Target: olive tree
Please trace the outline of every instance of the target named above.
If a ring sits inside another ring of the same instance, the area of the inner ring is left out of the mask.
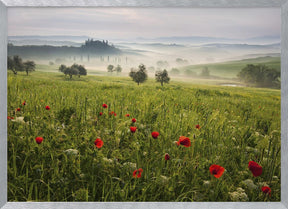
[[[114,66],[112,65],[108,65],[107,67],[107,71],[111,73],[113,72]]]
[[[169,78],[168,73],[166,69],[162,70],[164,71],[157,71],[155,74],[155,76],[156,82],[160,82],[161,84],[162,87],[163,85],[163,83],[169,83],[170,79],[170,76]]]
[[[71,80],[73,75],[78,75],[79,74],[79,70],[77,68],[73,67],[69,67],[65,69],[64,73],[65,75],[69,75],[69,76]]]
[[[139,83],[144,83],[147,79],[148,77],[145,65],[141,64],[140,66],[139,64],[138,70],[132,68],[129,74],[129,75],[133,80],[134,81],[139,85],[141,84]]]
[[[25,71],[26,71],[27,77],[28,75],[28,73],[34,71],[35,71],[36,65],[34,61],[27,61],[23,63]]]

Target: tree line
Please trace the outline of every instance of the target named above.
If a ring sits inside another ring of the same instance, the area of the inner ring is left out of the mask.
[[[109,73],[113,73],[114,71],[118,73],[117,74],[122,72],[122,67],[119,65],[118,64],[115,68],[115,66],[110,64],[110,65],[107,66],[107,70]]]
[[[147,80],[148,76],[147,71],[145,65],[141,64],[140,64],[137,69],[132,68],[129,74],[129,75],[133,80],[135,82],[139,85],[141,84],[139,83],[143,83]],[[155,76],[156,82],[160,82],[162,87],[164,83],[169,83],[170,79],[170,78],[166,69],[162,70],[160,70],[155,73]]]
[[[34,57],[32,58],[51,59],[55,59],[60,57],[65,58],[72,56],[84,56],[91,55],[89,56],[102,55],[121,55],[122,51],[111,44],[108,44],[108,41],[100,41],[91,39],[87,41],[79,47],[73,46],[63,46],[41,45],[30,45],[16,46],[12,44],[8,44],[8,55],[11,56],[18,55],[24,58],[28,58]]]
[[[282,87],[281,86],[281,79],[280,81],[281,72],[278,70],[274,69],[262,64],[257,65],[249,64],[239,72],[237,76],[241,81],[246,83],[249,84],[255,85],[258,87],[278,88]]]
[[[7,61],[7,68],[12,71],[16,76],[17,74],[17,72],[26,72],[26,73],[28,77],[29,72],[35,71],[36,65],[34,61],[27,60],[26,62],[23,62],[22,58],[20,56],[16,55],[12,57],[8,56]]]
[[[82,74],[83,76],[87,75],[87,71],[85,67],[83,65],[79,65],[75,63],[72,66],[68,67],[66,65],[62,64],[58,69],[60,72],[64,73],[65,77],[66,76],[68,75],[71,80],[73,75],[80,77]]]

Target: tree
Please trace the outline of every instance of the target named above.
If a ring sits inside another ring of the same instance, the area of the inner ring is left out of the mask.
[[[275,88],[280,89],[281,87],[281,79],[279,76],[277,79],[273,81],[273,86],[275,86]]]
[[[168,62],[166,61],[160,61],[162,60],[159,61],[156,63],[159,68],[168,68],[169,66]]]
[[[129,74],[129,75],[133,80],[134,81],[139,85],[139,84],[144,82],[146,81],[148,77],[145,65],[141,64],[140,66],[139,64],[138,70],[136,70],[132,68]]]
[[[252,71],[256,71],[256,69],[255,65],[249,64],[239,72],[237,76],[240,80],[246,83],[252,83],[256,82],[256,78],[255,77],[256,73]]]
[[[120,65],[117,65],[116,69],[115,67],[115,71],[117,72],[117,74],[122,72],[122,67]]]
[[[156,81],[161,83],[161,86],[163,86],[163,83],[169,83],[170,79],[170,76],[169,78],[168,73],[166,69],[162,70],[164,71],[157,71],[155,75]]]
[[[59,68],[57,69],[61,72],[64,73],[67,67],[66,65],[61,64]]]
[[[10,71],[11,69],[15,75],[20,71],[20,72],[25,71],[25,67],[21,57],[18,56],[18,55],[14,55],[16,56],[13,56],[13,58],[9,57],[7,59],[7,67]]]
[[[189,63],[187,60],[179,58],[177,58],[176,61],[177,64],[181,66],[188,65]]]
[[[22,58],[17,55],[16,55],[14,56],[13,57],[14,68],[16,71],[20,71],[20,72],[24,71],[24,67],[23,63]]]
[[[176,68],[172,68],[170,72],[171,74],[175,75],[179,75],[180,74],[180,70]]]
[[[79,74],[79,70],[77,68],[73,67],[69,67],[65,69],[64,73],[65,75],[69,75],[69,76],[71,80],[73,75],[78,75]]]
[[[13,59],[10,57],[8,57],[7,60],[7,66],[8,70],[12,70],[15,75],[17,74],[17,71],[15,70],[14,63]]]
[[[83,76],[87,75],[87,71],[83,65],[79,65],[74,63],[74,64],[70,67],[75,68],[79,71],[78,76],[80,77],[81,75],[85,75]]]
[[[208,67],[205,66],[202,70],[201,75],[203,77],[209,77],[210,76],[210,72],[208,68]]]
[[[85,67],[83,65],[79,65],[78,69],[79,71],[79,78],[80,76],[81,75],[86,76],[87,75],[87,71]]]
[[[260,87],[265,87],[280,88],[281,84],[280,79],[281,74],[279,70],[276,70],[268,67],[264,65],[257,65],[249,64],[239,72],[237,76],[240,80],[246,83],[253,84]]]
[[[34,61],[28,61],[30,60],[27,61],[23,63],[25,71],[26,71],[27,77],[28,75],[28,73],[34,71],[35,71],[36,66]]]
[[[108,72],[112,73],[114,68],[114,66],[112,65],[108,65],[107,68]]]
[[[79,65],[75,63],[70,67],[66,67],[68,66],[61,64],[59,68],[58,69],[59,71],[64,73],[66,77],[66,75],[69,75],[70,76],[70,80],[71,79],[73,75],[78,75],[80,77],[82,75],[87,75],[87,71],[83,65]]]
[[[266,69],[265,73],[265,77],[263,82],[263,86],[272,87],[280,89],[281,87],[281,82],[280,75],[281,75],[280,71],[278,71],[274,69],[269,68],[267,69]]]

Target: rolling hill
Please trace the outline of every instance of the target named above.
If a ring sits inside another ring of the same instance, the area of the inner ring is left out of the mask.
[[[251,64],[263,64],[280,71],[281,69],[281,62],[280,57],[275,57],[267,56],[265,57],[261,57],[250,59],[241,59],[243,60],[225,62],[209,64],[191,65],[180,68],[179,69],[183,74],[186,70],[190,70],[198,74],[199,75],[204,67],[208,67],[209,70],[211,75],[214,76],[226,78],[236,78],[237,75],[246,65]]]

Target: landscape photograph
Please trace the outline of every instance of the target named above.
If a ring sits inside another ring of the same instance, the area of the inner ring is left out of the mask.
[[[281,202],[281,15],[280,8],[95,8],[16,8],[8,8],[7,83],[7,146],[8,201],[13,202],[247,202]]]

